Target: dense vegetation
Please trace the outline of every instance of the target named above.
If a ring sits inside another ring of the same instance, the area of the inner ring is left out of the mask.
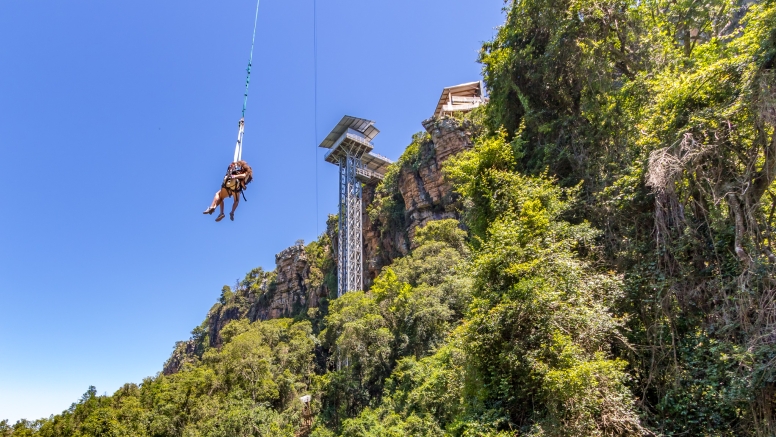
[[[220,330],[220,344],[212,346],[204,325],[194,330],[193,353],[178,372],[127,385],[110,396],[98,396],[92,387],[66,412],[36,422],[0,423],[0,436],[405,436],[615,436],[638,435],[695,436],[776,436],[776,290],[772,238],[776,208],[776,3],[711,0],[523,0],[505,4],[506,20],[493,41],[485,43],[479,57],[492,101],[469,119],[481,125],[473,148],[446,161],[444,171],[462,200],[461,220],[439,220],[416,231],[412,253],[385,267],[368,292],[352,292],[288,319],[261,321],[234,320]],[[403,204],[395,189],[398,167],[415,163],[419,135],[376,192],[370,214],[383,222],[383,232],[404,232]],[[332,282],[328,236],[306,248],[316,262],[318,280]],[[256,289],[267,274],[254,270],[234,290],[224,288],[219,305],[239,305],[243,290]],[[303,408],[298,396],[312,394],[312,426],[303,425]]]

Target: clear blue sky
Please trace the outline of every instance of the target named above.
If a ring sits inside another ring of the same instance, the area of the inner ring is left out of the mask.
[[[73,0],[69,1],[3,0],[0,5],[0,186],[4,195],[0,231],[0,419],[39,418],[63,411],[93,384],[101,394],[159,372],[177,340],[184,340],[204,318],[225,284],[232,284],[253,267],[274,268],[274,255],[298,239],[314,240],[337,203],[336,168],[324,162],[315,142],[313,91],[313,0],[263,0],[260,9],[243,155],[257,173],[233,222],[214,223],[213,216],[202,216],[232,156],[253,23],[254,1]],[[376,151],[395,160],[434,109],[442,87],[480,79],[477,51],[503,21],[502,0],[396,0],[392,1],[318,0],[318,140],[345,114],[374,120],[381,133],[375,140]]]

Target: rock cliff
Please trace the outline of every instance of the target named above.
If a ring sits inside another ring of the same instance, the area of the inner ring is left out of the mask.
[[[391,263],[394,258],[406,255],[412,247],[415,229],[424,226],[428,221],[450,218],[458,218],[458,198],[442,171],[443,164],[451,156],[472,147],[473,126],[470,121],[448,117],[427,119],[422,123],[428,135],[421,139],[413,156],[405,157],[394,165],[399,166],[395,189],[371,186],[364,186],[364,270],[366,274],[365,282],[368,286],[379,273],[382,267]],[[375,213],[369,214],[370,208],[374,212],[373,202],[380,196],[395,196],[395,202],[403,211],[395,211],[403,216],[399,219],[391,221],[383,214]]]
[[[296,244],[278,253],[275,258],[277,268],[272,272],[265,272],[259,268],[252,271],[232,289],[225,286],[219,301],[211,309],[202,325],[193,331],[191,340],[178,342],[173,353],[164,366],[163,373],[168,374],[177,372],[185,362],[193,360],[200,355],[204,344],[213,347],[221,347],[221,331],[230,321],[244,319],[252,321],[294,316],[307,309],[319,306],[322,300],[328,297],[329,287],[323,280],[325,275],[321,268],[329,270],[329,275],[333,274],[330,244],[322,245],[314,243],[307,247],[299,240]]]

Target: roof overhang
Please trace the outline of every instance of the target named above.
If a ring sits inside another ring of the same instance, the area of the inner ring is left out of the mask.
[[[374,125],[374,121],[345,115],[340,121],[332,130],[320,144],[319,147],[331,149],[349,129],[351,129],[360,133],[369,143],[380,132]]]
[[[356,170],[356,177],[363,183],[368,184],[377,183],[383,179],[388,168],[392,161],[381,155],[372,152],[368,152],[361,156],[361,161],[363,165]]]
[[[336,165],[339,165],[340,160],[345,158],[349,155],[357,158],[361,158],[372,150],[373,146],[365,136],[359,132],[352,129],[348,128],[333,144],[324,157],[325,161],[329,162]]]
[[[434,116],[439,116],[442,112],[444,107],[450,99],[450,95],[461,97],[484,97],[484,88],[481,81],[474,82],[471,82],[444,88],[434,112]]]
[[[394,162],[383,156],[373,152],[369,152],[362,155],[362,162],[366,168],[381,174],[385,174],[389,165]]]
[[[324,156],[325,161],[339,166],[341,161],[349,156],[360,159],[356,169],[357,178],[364,183],[370,183],[382,180],[388,167],[393,161],[383,156],[372,152],[373,146],[371,141],[380,131],[374,127],[374,121],[348,116],[344,116],[341,120],[322,142],[319,146],[330,150]]]

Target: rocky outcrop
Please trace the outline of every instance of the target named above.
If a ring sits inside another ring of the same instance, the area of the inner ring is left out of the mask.
[[[364,247],[363,251],[364,261],[364,285],[368,289],[383,267],[390,264],[394,258],[406,255],[410,249],[409,238],[403,228],[397,232],[384,232],[378,223],[373,222],[368,213],[368,206],[375,200],[375,185],[364,185],[362,198],[365,206],[363,210],[363,231]]]
[[[258,288],[258,292],[252,291],[247,291],[247,298],[250,305],[246,315],[251,321],[272,319],[284,317],[293,317],[311,307],[317,307],[323,297],[328,296],[329,290],[322,280],[323,274],[314,264],[304,245],[301,240],[294,245],[278,253],[275,258],[276,268],[273,273],[264,278]],[[331,248],[327,247],[322,249],[330,252]]]
[[[278,253],[275,258],[276,266],[274,272],[265,272],[259,268],[252,271],[232,289],[226,285],[219,300],[210,310],[203,326],[194,330],[192,338],[185,342],[178,342],[172,355],[165,364],[163,372],[169,374],[177,372],[185,362],[192,360],[202,352],[205,344],[210,347],[220,347],[222,343],[221,331],[230,321],[242,319],[253,321],[295,316],[311,307],[316,307],[329,292],[327,285],[321,280],[324,274],[314,263],[304,246],[304,242],[300,240],[294,245]],[[332,248],[326,247],[322,249],[328,252]]]
[[[211,310],[208,315],[208,334],[209,342],[211,347],[220,347],[222,343],[220,333],[222,328],[228,323],[233,320],[237,320],[246,317],[245,305],[241,305],[237,302],[232,301],[224,304],[216,304]],[[240,299],[234,300],[244,301],[240,295]]]
[[[299,243],[282,251],[275,256],[276,268],[276,276],[273,281],[271,293],[265,293],[260,301],[260,305],[254,304],[250,315],[252,320],[265,320],[291,316],[299,312],[309,301],[307,280],[310,272],[310,264],[303,243]]]
[[[472,123],[467,120],[461,121],[454,118],[444,117],[427,119],[422,123],[429,135],[430,139],[421,143],[416,157],[410,162],[403,164],[398,176],[398,190],[404,205],[403,226],[386,231],[383,224],[373,222],[366,213],[375,196],[375,186],[365,186],[363,194],[364,206],[364,262],[365,280],[367,287],[379,273],[383,266],[390,264],[395,257],[406,255],[412,247],[412,243],[416,229],[423,226],[430,221],[451,218],[459,219],[459,197],[454,193],[450,184],[445,178],[442,169],[444,162],[455,154],[472,147]]]
[[[170,375],[176,373],[182,368],[185,363],[194,361],[196,354],[196,342],[193,338],[187,341],[181,341],[177,342],[174,350],[170,357],[164,365],[162,373],[166,375]]]
[[[446,117],[441,118],[431,118],[422,122],[425,129],[431,136],[435,151],[437,164],[441,164],[451,156],[472,147],[473,125],[469,120],[460,121],[454,118]]]

